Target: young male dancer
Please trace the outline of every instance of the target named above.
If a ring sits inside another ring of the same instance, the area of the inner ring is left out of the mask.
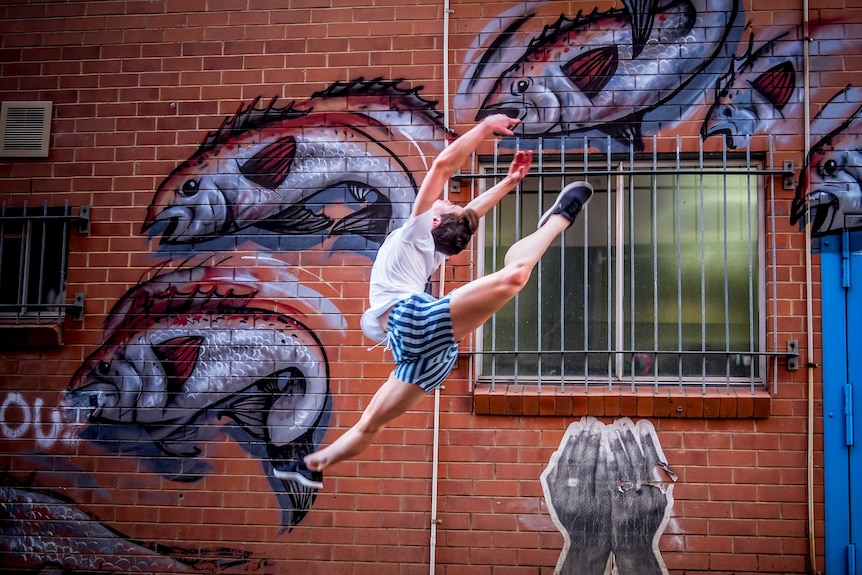
[[[361,318],[362,332],[375,341],[386,342],[394,357],[395,369],[375,394],[357,423],[331,444],[284,469],[276,470],[276,476],[318,489],[322,487],[322,470],[335,463],[356,456],[369,446],[390,421],[407,411],[441,384],[452,370],[458,355],[458,342],[477,329],[525,287],[536,264],[557,236],[567,229],[592,195],[593,189],[586,181],[569,184],[560,193],[555,203],[540,219],[538,229],[511,246],[506,255],[502,269],[468,283],[437,299],[424,292],[429,277],[447,257],[463,250],[476,230],[479,220],[528,174],[533,152],[517,152],[504,179],[462,207],[440,199],[444,186],[482,142],[492,135],[513,135],[511,129],[520,121],[500,114],[487,117],[457,139],[436,158],[422,183],[409,218],[403,226],[390,234],[381,246],[371,272],[369,296],[370,307]]]

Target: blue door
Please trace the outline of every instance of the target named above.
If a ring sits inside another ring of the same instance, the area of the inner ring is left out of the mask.
[[[826,572],[830,575],[857,575],[857,565],[862,568],[862,457],[861,449],[862,424],[855,414],[862,414],[862,231],[821,238],[821,269],[822,291],[824,444]]]

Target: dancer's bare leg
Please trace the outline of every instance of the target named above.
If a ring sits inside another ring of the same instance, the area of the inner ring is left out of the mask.
[[[305,457],[304,461],[310,470],[319,471],[337,462],[357,456],[372,443],[388,423],[414,406],[428,394],[417,385],[405,383],[399,380],[392,374],[378,390],[356,424],[328,446]]]
[[[478,328],[522,290],[528,281],[535,266],[556,238],[571,225],[570,220],[561,215],[552,215],[548,221],[534,232],[518,241],[509,248],[504,260],[504,267],[496,272],[477,279],[453,291],[451,295],[451,312],[454,340],[459,341]]]
[[[534,267],[552,242],[571,224],[564,216],[554,215],[539,229],[514,244],[507,252],[503,269],[465,285],[452,293],[451,308],[454,340],[458,341],[477,328],[516,295],[528,281]],[[327,447],[306,456],[304,460],[310,470],[320,471],[333,464],[358,455],[371,445],[387,424],[417,404],[427,393],[418,386],[400,381],[392,374],[378,390],[356,424]]]

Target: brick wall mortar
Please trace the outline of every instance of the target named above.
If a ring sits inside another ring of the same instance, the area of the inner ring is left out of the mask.
[[[0,161],[0,199],[14,206],[62,202],[93,206],[89,236],[72,234],[68,292],[86,291],[85,321],[64,323],[64,348],[0,353],[0,401],[4,404],[0,458],[9,480],[62,494],[114,529],[140,541],[195,550],[228,547],[252,554],[247,572],[264,572],[263,559],[278,572],[383,575],[426,572],[429,553],[432,398],[394,422],[361,458],[334,466],[307,517],[292,530],[283,529],[280,505],[262,462],[223,432],[206,445],[202,480],[182,483],[152,472],[145,460],[105,451],[76,435],[81,426],[58,424],[65,390],[81,363],[104,343],[104,323],[116,302],[163,260],[157,240],[140,233],[155,189],[225,118],[255,98],[300,102],[333,83],[358,78],[402,79],[443,110],[442,6],[431,2],[333,2],[318,0],[191,0],[72,2],[0,0],[0,101],[50,99],[55,103],[51,155],[47,160]],[[445,575],[552,573],[564,541],[550,517],[539,479],[569,425],[589,414],[608,424],[623,417],[651,420],[670,464],[678,475],[671,517],[658,546],[671,574],[806,573],[807,557],[805,465],[807,390],[806,373],[779,369],[778,395],[770,389],[747,395],[602,394],[589,396],[570,391],[470,388],[466,357],[442,394],[437,570]],[[282,255],[284,263],[304,269],[307,281],[344,314],[347,330],[321,325],[315,329],[331,362],[332,414],[327,442],[353,424],[392,365],[358,330],[359,313],[364,309],[370,260],[312,251]],[[793,191],[776,192],[777,233],[766,242],[776,250],[779,348],[790,338],[800,341],[800,361],[822,362],[822,342],[818,332],[813,350],[805,349],[804,236],[787,222]],[[459,79],[477,33],[515,3],[453,1],[450,74]],[[822,373],[815,369],[817,561],[823,567]],[[800,20],[799,9],[776,9],[764,0],[745,0],[746,16],[758,28],[795,24]],[[816,87],[844,87],[858,71],[858,55],[835,56],[848,68],[842,73],[817,72]],[[858,8],[834,13],[824,4],[812,15],[848,22],[848,35],[858,34]],[[469,257],[453,258],[446,280],[449,289],[472,276]],[[799,135],[780,154],[802,167],[806,151]],[[568,1],[559,11],[589,13],[595,5]],[[820,331],[818,298],[813,329]],[[765,274],[771,295],[772,268]]]

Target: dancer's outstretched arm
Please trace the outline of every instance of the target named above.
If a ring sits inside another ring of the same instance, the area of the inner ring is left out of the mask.
[[[520,183],[528,173],[531,166],[532,158],[532,151],[519,151],[515,155],[509,167],[508,172],[506,177],[494,186],[479,195],[466,205],[466,208],[471,209],[481,218],[489,211],[506,195]]]
[[[431,167],[422,182],[413,207],[412,216],[416,216],[430,209],[434,202],[440,198],[448,181],[483,141],[493,135],[514,135],[510,128],[517,124],[520,120],[511,118],[503,114],[496,114],[485,118],[475,126],[459,137],[436,157]]]

